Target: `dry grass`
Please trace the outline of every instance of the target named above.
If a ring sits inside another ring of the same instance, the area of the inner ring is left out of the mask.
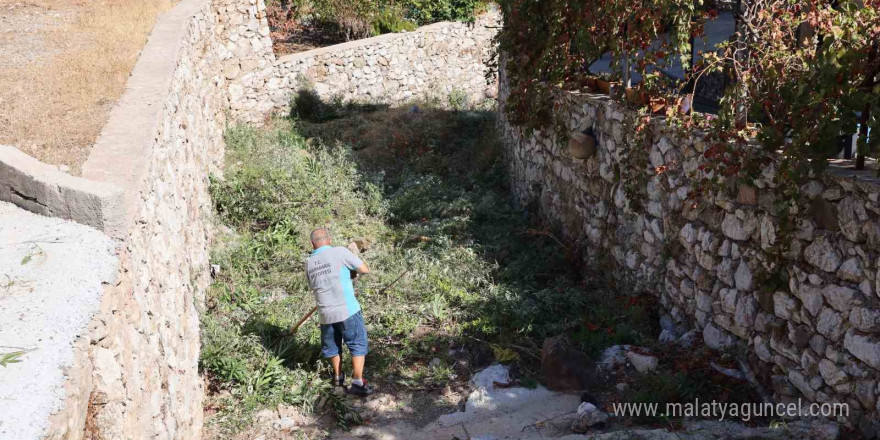
[[[157,16],[172,6],[173,0],[31,0],[25,3],[11,0],[0,0],[0,11],[4,6],[16,13],[23,14],[23,28],[45,20],[35,31],[18,33],[12,37],[20,41],[7,42],[21,48],[30,44],[37,53],[13,63],[0,64],[0,117],[0,143],[13,145],[47,163],[70,166],[72,173],[78,174],[115,101],[124,91],[125,84]],[[0,57],[5,54],[0,46]]]

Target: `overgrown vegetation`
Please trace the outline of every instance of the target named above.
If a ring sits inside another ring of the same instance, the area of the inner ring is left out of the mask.
[[[300,121],[277,121],[271,129],[231,128],[226,135],[228,153],[225,180],[213,180],[212,191],[218,214],[229,228],[213,258],[221,269],[207,299],[207,310],[203,315],[202,365],[218,398],[216,420],[229,432],[243,427],[258,408],[284,403],[313,411],[320,395],[329,395],[325,368],[319,360],[319,329],[314,323],[304,325],[294,337],[287,330],[315,303],[304,278],[302,264],[309,250],[308,233],[315,226],[328,225],[338,246],[360,236],[374,243],[363,256],[375,271],[355,285],[365,312],[372,350],[368,360],[368,377],[389,387],[438,388],[452,380],[467,380],[472,370],[495,359],[518,364],[521,378],[536,379],[540,345],[544,337],[567,332],[578,346],[593,355],[615,343],[647,343],[654,322],[651,302],[581,278],[576,268],[578,251],[541,225],[530,225],[522,213],[511,207],[491,112],[478,110],[447,111],[422,103],[406,108],[335,106],[330,119],[299,109]],[[469,367],[453,366],[451,348],[468,350]],[[380,296],[379,290],[405,272],[406,276]],[[346,409],[341,403],[335,406],[344,422]],[[436,357],[441,364],[427,365]]]
[[[713,2],[686,0],[633,1],[629,0],[587,1],[554,0],[545,2],[501,0],[505,26],[499,35],[499,52],[508,55],[504,61],[511,90],[507,105],[510,120],[529,129],[542,129],[553,125],[553,94],[556,89],[590,89],[592,75],[587,68],[605,52],[613,59],[611,80],[621,82],[619,89],[627,88],[625,73],[639,73],[643,83],[614,97],[642,110],[641,127],[647,126],[656,103],[665,105],[662,115],[679,127],[689,131],[696,126],[706,131],[711,145],[705,156],[715,178],[743,175],[777,161],[781,169],[779,187],[797,186],[809,177],[810,170],[819,170],[841,150],[842,137],[856,135],[858,147],[857,169],[864,166],[864,158],[876,151],[880,138],[868,134],[880,130],[880,46],[880,10],[871,2],[818,0],[758,0],[737,3],[732,13],[737,26],[732,37],[706,53],[694,53],[692,40],[704,38],[704,24],[720,15]],[[728,77],[717,117],[708,118],[682,110],[678,103],[694,91],[696,83],[709,73]],[[677,82],[660,72],[675,60],[680,60],[685,78]],[[757,137],[762,149],[749,143]]]
[[[441,21],[473,21],[475,15],[483,11],[487,3],[482,0],[276,0],[269,2],[270,15],[270,25],[276,30],[286,29],[307,28],[332,35],[341,40],[348,41],[388,33],[410,31],[420,26]]]

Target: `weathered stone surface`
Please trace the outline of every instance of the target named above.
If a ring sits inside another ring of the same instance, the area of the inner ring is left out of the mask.
[[[877,401],[877,395],[875,390],[877,381],[874,379],[865,379],[856,381],[854,389],[854,393],[863,407],[869,411],[873,409],[875,404]]]
[[[836,285],[827,285],[821,291],[822,295],[828,303],[830,305],[836,310],[845,314],[848,314],[853,307],[861,304],[862,302],[860,294],[858,291],[845,287]]]
[[[827,359],[824,359],[819,362],[819,370],[826,384],[833,387],[847,381],[848,379],[847,375],[835,364]]]
[[[797,300],[784,292],[778,291],[773,294],[774,308],[774,313],[779,317],[787,320],[791,318],[798,305]]]
[[[439,102],[446,103],[453,92],[469,103],[478,103],[496,96],[498,87],[495,81],[486,84],[487,62],[491,55],[491,42],[499,27],[500,15],[497,10],[492,9],[477,17],[472,25],[460,22],[445,22],[423,27],[411,32],[387,34],[283,56],[277,59],[272,52],[271,41],[266,37],[255,41],[242,53],[230,53],[233,57],[266,61],[271,68],[250,72],[259,79],[252,83],[239,80],[233,82],[243,86],[242,93],[232,99],[233,118],[258,124],[267,114],[284,112],[289,106],[289,98],[308,82],[322,99],[330,100],[337,95],[347,102],[352,100],[402,104],[424,97],[440,98]],[[265,13],[258,17],[260,29],[268,34],[268,26],[264,26]],[[586,158],[591,156],[586,149],[575,152],[577,158]],[[244,67],[241,78],[248,75]]]
[[[804,256],[808,263],[826,272],[835,272],[841,264],[841,254],[826,237],[820,236],[810,245],[805,249]]]
[[[757,189],[752,186],[744,184],[739,184],[738,186],[737,203],[747,205],[757,205],[758,197]]]
[[[853,327],[863,332],[872,333],[880,332],[880,310],[861,307],[854,307],[849,316],[849,320]]]
[[[841,233],[849,240],[857,243],[864,240],[863,225],[868,218],[864,207],[864,203],[849,195],[838,203],[838,218]]]
[[[849,330],[844,339],[844,347],[854,356],[875,369],[880,370],[880,337],[872,335],[864,334],[854,330]]]
[[[824,303],[821,289],[805,284],[797,288],[796,294],[811,315],[816,316],[821,310]]]
[[[747,263],[745,260],[741,260],[738,266],[734,275],[734,279],[737,290],[742,291],[747,291],[751,289],[752,285],[752,275]]]
[[[729,213],[725,215],[721,225],[722,232],[730,239],[742,241],[748,239],[754,231],[757,225],[757,221],[752,213],[748,213],[743,220],[734,215]]]
[[[658,295],[663,310],[702,329],[704,343],[719,350],[746,347],[760,360],[760,373],[781,376],[795,370],[800,376],[799,393],[815,399],[855,403],[857,383],[875,371],[846,348],[844,335],[851,330],[849,346],[867,358],[868,347],[877,334],[880,287],[880,191],[874,183],[819,174],[800,189],[808,201],[781,215],[775,203],[785,198],[773,178],[779,167],[769,162],[754,180],[745,181],[732,177],[715,192],[703,193],[698,200],[690,199],[695,183],[705,175],[705,159],[692,141],[669,142],[664,121],[652,121],[644,128],[648,134],[644,148],[649,164],[665,165],[664,172],[635,177],[633,173],[614,173],[623,164],[627,135],[619,123],[631,115],[630,110],[606,98],[584,94],[561,92],[559,115],[571,114],[567,128],[573,132],[590,126],[599,141],[596,156],[585,163],[574,162],[549,134],[532,135],[508,123],[505,112],[498,112],[504,134],[505,152],[516,202],[522,207],[533,206],[547,224],[562,223],[565,237],[572,243],[584,241],[584,260],[591,269],[608,260],[636,287]],[[612,185],[611,190],[591,191],[592,181]],[[634,187],[644,197],[638,205],[628,198]],[[672,342],[675,332],[664,327],[663,340]],[[510,94],[502,77],[500,99]],[[597,210],[602,205],[616,207],[611,214]],[[595,113],[595,120],[583,121],[581,114]],[[880,417],[875,401],[870,417]],[[867,398],[864,384],[859,391]]]
[[[578,408],[576,416],[571,428],[573,432],[580,433],[584,433],[589,431],[594,428],[600,428],[607,422],[609,418],[608,414],[598,409],[594,404],[587,402],[583,402]]]
[[[857,283],[861,282],[864,278],[864,274],[862,270],[860,262],[857,258],[850,258],[841,265],[837,272],[837,276],[845,280]]]
[[[837,341],[845,330],[843,326],[843,319],[840,314],[828,308],[823,308],[817,319],[816,327],[818,332],[827,338],[833,341]]]
[[[709,347],[716,350],[723,351],[730,349],[736,344],[736,337],[730,334],[710,323],[706,327],[703,332],[704,343]]]
[[[657,367],[659,361],[657,357],[641,354],[634,351],[628,351],[626,355],[628,360],[639,373],[646,374],[654,371]]]
[[[596,152],[596,143],[595,138],[590,135],[581,132],[571,133],[568,144],[568,150],[571,157],[578,159],[587,159],[594,156]]]
[[[798,371],[793,370],[788,373],[788,378],[791,384],[795,386],[805,397],[811,401],[816,401],[816,395],[815,391],[809,384],[806,378]]]

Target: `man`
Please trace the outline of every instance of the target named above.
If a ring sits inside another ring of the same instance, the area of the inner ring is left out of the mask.
[[[307,277],[311,288],[315,295],[321,325],[322,357],[329,358],[334,370],[334,384],[345,388],[345,377],[341,370],[341,355],[343,341],[351,353],[353,369],[351,386],[349,392],[364,396],[372,393],[372,389],[363,378],[363,372],[365,357],[368,352],[368,340],[360,305],[355,297],[352,279],[356,274],[369,274],[369,269],[360,258],[344,247],[332,247],[330,234],[325,228],[319,228],[311,232],[311,240],[314,250],[306,262]]]

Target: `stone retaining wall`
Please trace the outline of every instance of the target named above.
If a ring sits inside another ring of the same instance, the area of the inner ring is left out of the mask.
[[[880,377],[880,273],[880,185],[868,180],[829,173],[801,187],[811,207],[797,215],[795,231],[782,231],[774,206],[778,196],[773,184],[774,166],[766,167],[756,181],[734,181],[708,199],[688,200],[707,144],[697,135],[682,139],[672,134],[661,120],[649,126],[647,149],[631,150],[624,140],[634,133],[626,121],[633,113],[604,96],[559,92],[557,109],[571,134],[591,130],[597,141],[595,152],[586,159],[575,159],[567,144],[550,133],[529,134],[508,123],[502,109],[499,113],[513,192],[519,205],[532,208],[544,219],[560,227],[567,239],[582,245],[587,265],[607,264],[627,278],[636,288],[657,294],[663,307],[679,322],[701,329],[705,343],[715,349],[744,352],[780,401],[791,401],[800,395],[813,402],[848,402],[853,415],[846,423],[872,430],[880,412],[878,381]],[[774,249],[790,244],[790,249],[774,264]],[[502,79],[501,103],[507,95]]]
[[[158,20],[121,96],[82,170],[82,178],[122,190],[115,204],[121,215],[119,231],[112,235],[119,240],[119,265],[115,283],[104,287],[99,311],[74,344],[76,362],[66,372],[64,407],[50,418],[47,439],[195,439],[201,437],[203,385],[198,369],[200,343],[198,311],[209,280],[209,249],[212,207],[208,191],[209,173],[219,171],[224,149],[222,137],[228,103],[221,65],[222,46],[216,24],[216,11],[209,0],[183,0]]]
[[[462,94],[469,102],[478,102],[497,93],[497,84],[487,84],[486,75],[492,40],[500,23],[500,14],[494,9],[478,17],[474,23],[444,22],[422,27],[412,32],[388,34],[275,58],[262,0],[257,1],[249,8],[236,7],[231,0],[221,0],[229,3],[230,19],[222,19],[223,39],[229,41],[224,57],[224,74],[229,82],[229,95],[233,118],[247,122],[261,122],[267,114],[287,111],[291,97],[305,84],[310,85],[325,100],[340,98],[344,101],[365,101],[398,104],[425,97],[446,97],[454,91]]]

